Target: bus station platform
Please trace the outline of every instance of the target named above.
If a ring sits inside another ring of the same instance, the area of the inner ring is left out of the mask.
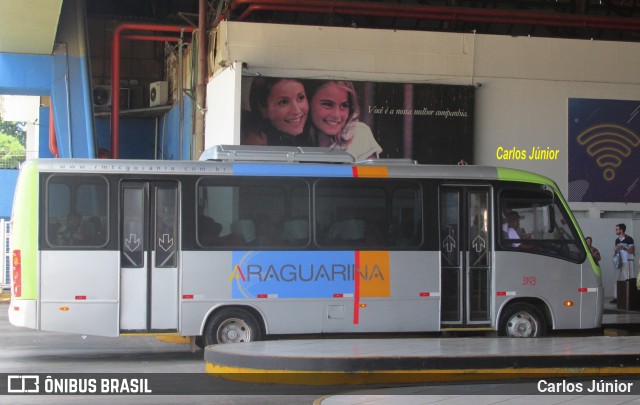
[[[388,338],[309,339],[278,340],[209,346],[205,348],[206,371],[209,375],[237,381],[274,384],[327,385],[414,384],[463,381],[470,382],[508,381],[542,378],[572,378],[614,376],[637,377],[640,373],[640,334],[636,333],[640,318],[640,312],[621,312],[603,316],[603,330],[593,331],[594,335],[566,336],[554,336],[531,339],[492,337],[426,337]]]

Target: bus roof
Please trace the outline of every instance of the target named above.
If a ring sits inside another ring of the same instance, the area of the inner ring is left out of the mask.
[[[361,162],[340,164],[283,162],[275,161],[247,162],[148,160],[71,159],[37,159],[38,171],[43,172],[72,173],[112,173],[116,174],[173,175],[181,174],[188,175],[229,175],[278,177],[285,176],[337,177],[404,178],[429,178],[516,181],[547,185],[556,188],[555,183],[547,177],[523,170],[488,166],[462,165],[439,165],[409,164],[407,160],[389,159],[380,159],[376,162]]]
[[[298,147],[276,146],[238,145],[216,145],[204,151],[199,160],[204,161],[212,160],[216,161],[235,162],[270,162],[293,163],[311,162],[324,163],[353,163],[355,158],[344,150],[338,148],[322,147]]]
[[[38,170],[42,172],[71,173],[162,175],[224,175],[276,177],[283,176],[397,178],[432,178],[458,180],[486,180],[517,181],[548,185],[557,190],[555,183],[549,178],[530,172],[516,169],[469,165],[439,165],[419,164],[409,159],[380,159],[357,162],[346,152],[337,148],[218,145],[206,150],[199,161],[154,160],[66,159],[37,159]]]

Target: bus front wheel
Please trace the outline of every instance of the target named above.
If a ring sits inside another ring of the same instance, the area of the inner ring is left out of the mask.
[[[526,303],[516,303],[507,307],[503,313],[499,326],[499,335],[509,337],[540,337],[546,335],[546,325],[544,317],[538,308],[533,305]]]
[[[258,322],[253,315],[244,309],[236,308],[229,308],[222,310],[214,315],[207,324],[203,337],[205,346],[214,344],[247,342],[260,340],[261,331]]]

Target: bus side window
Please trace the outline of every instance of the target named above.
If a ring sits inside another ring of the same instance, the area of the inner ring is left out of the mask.
[[[397,247],[415,247],[421,243],[422,231],[422,202],[420,184],[415,182],[377,179],[323,179],[318,181],[315,190],[316,209],[315,210],[316,236],[319,246],[333,246],[345,248],[355,247],[373,250]]]
[[[220,236],[207,241],[204,233],[212,233],[199,225],[198,230],[199,244],[204,247],[238,249],[249,246],[253,249],[292,247],[302,247],[309,244],[309,233],[310,191],[308,183],[299,179],[278,179],[239,177],[229,178],[203,179],[198,186],[198,215],[206,215],[220,222],[220,228],[213,232]]]
[[[47,231],[48,233],[48,240],[50,244],[57,245],[58,243],[58,232],[60,231],[61,223],[54,220],[50,220]]]
[[[282,240],[285,245],[292,246],[298,246],[305,245],[309,238],[309,223],[308,218],[294,218],[284,221],[282,227]]]
[[[329,229],[328,238],[330,245],[362,245],[365,239],[366,231],[366,224],[364,220],[360,219],[345,219],[347,220],[336,221]]]
[[[397,247],[414,247],[421,243],[422,225],[422,213],[421,208],[422,204],[420,190],[416,187],[401,187],[393,191],[392,198],[392,216],[388,230],[390,244]]]
[[[403,247],[413,246],[415,243],[415,237],[413,229],[413,224],[405,221],[401,222],[394,222],[390,225],[389,232],[391,242],[394,246]]]
[[[251,245],[256,243],[257,235],[256,230],[256,226],[254,221],[250,219],[240,219],[232,223],[232,234],[236,245]]]
[[[66,247],[71,246],[85,248],[98,248],[107,243],[107,230],[104,225],[108,223],[108,196],[109,188],[106,180],[103,176],[62,174],[51,176],[46,183],[47,203],[46,219],[48,243],[52,246]]]
[[[93,216],[84,221],[81,226],[81,231],[82,237],[85,243],[89,245],[101,245],[104,241],[104,234],[101,220],[98,216]]]

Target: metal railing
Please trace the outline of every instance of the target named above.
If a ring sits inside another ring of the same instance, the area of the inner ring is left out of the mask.
[[[19,169],[24,162],[34,159],[38,157],[38,151],[27,151],[20,154],[16,154],[4,155],[0,156],[0,169]]]

